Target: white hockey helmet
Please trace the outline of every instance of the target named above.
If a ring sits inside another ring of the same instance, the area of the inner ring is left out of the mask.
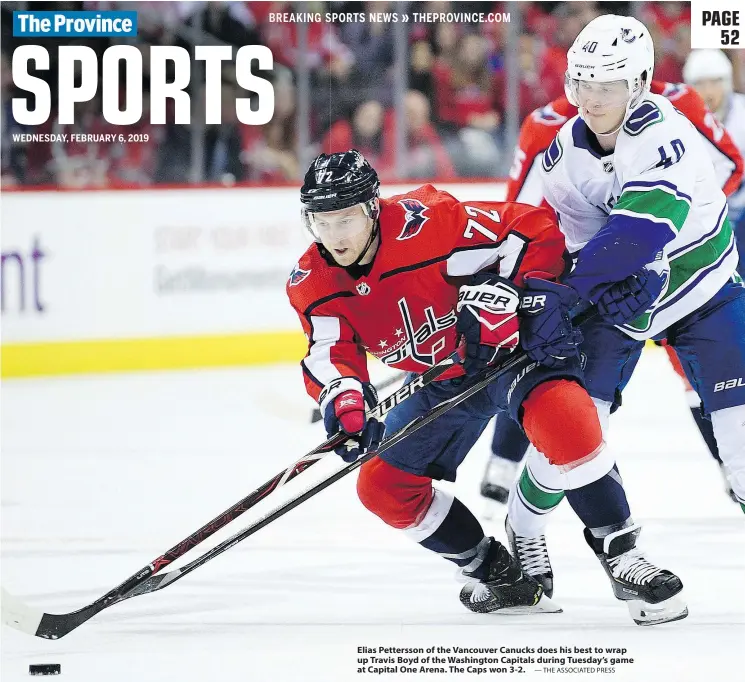
[[[732,64],[723,51],[716,49],[700,49],[691,51],[685,63],[683,71],[684,80],[688,85],[693,85],[703,80],[723,80],[728,92],[733,89],[733,69]]]
[[[600,16],[592,20],[578,35],[567,54],[567,70],[565,78],[565,94],[572,105],[579,106],[578,89],[579,81],[602,83],[626,81],[629,97],[627,112],[634,108],[649,91],[654,67],[654,46],[648,30],[641,22],[632,17],[608,14]]]

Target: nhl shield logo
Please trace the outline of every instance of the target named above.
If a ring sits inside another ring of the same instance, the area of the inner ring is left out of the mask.
[[[405,210],[405,223],[401,233],[395,238],[398,240],[406,240],[414,237],[420,232],[422,227],[429,217],[424,215],[425,211],[429,210],[427,206],[417,199],[407,198],[398,202]]]
[[[603,169],[606,173],[610,173],[614,172],[614,166],[612,162],[610,161],[604,161],[603,164]]]
[[[367,283],[366,282],[362,282],[358,284],[357,283],[356,288],[357,292],[361,295],[364,296],[368,295],[370,293],[371,289]]]
[[[306,279],[311,272],[311,270],[306,271],[300,268],[298,263],[293,269],[290,275],[289,282],[289,286],[295,286],[299,284]]]

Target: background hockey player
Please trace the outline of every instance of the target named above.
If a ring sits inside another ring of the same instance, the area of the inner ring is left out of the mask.
[[[461,602],[474,613],[510,609],[555,610],[543,591],[551,592],[550,582],[527,579],[503,544],[485,535],[477,519],[457,498],[432,486],[432,479],[455,480],[456,470],[495,413],[509,411],[549,460],[562,468],[569,483],[567,495],[585,525],[592,528],[622,526],[630,516],[627,499],[602,436],[595,406],[582,386],[577,346],[582,336],[569,322],[568,310],[577,300],[571,289],[551,281],[564,271],[564,241],[549,210],[511,203],[461,202],[429,185],[390,199],[378,199],[378,176],[357,150],[318,157],[308,170],[301,192],[306,225],[316,239],[293,270],[286,291],[308,337],[309,351],[302,364],[307,390],[320,404],[328,432],[355,435],[356,441],[337,450],[344,459],[353,460],[368,448],[375,449],[382,436],[381,425],[365,416],[365,399],[370,399],[365,350],[391,366],[418,374],[457,349],[459,336],[464,339],[464,362],[390,412],[385,423],[391,433],[460,391],[465,379],[519,347],[527,353],[518,366],[495,380],[483,391],[360,468],[357,491],[364,506],[423,547],[457,564],[469,582],[461,591]],[[636,550],[622,557],[623,566],[647,577],[640,597],[649,602],[637,620],[646,623],[658,621],[657,602],[676,598],[683,586],[677,577],[652,565]],[[679,618],[688,613],[679,598]],[[629,590],[634,583],[619,577]]]
[[[604,426],[639,358],[645,338],[664,338],[675,348],[712,421],[721,457],[730,472],[732,486],[741,504],[745,501],[745,288],[735,271],[738,255],[727,213],[726,198],[718,186],[701,137],[690,122],[664,97],[648,93],[655,57],[647,29],[634,18],[608,15],[593,20],[584,28],[568,53],[567,95],[581,113],[566,123],[541,159],[545,197],[559,216],[559,223],[577,263],[564,282],[575,288],[582,298],[596,302],[602,317],[583,326],[584,378]],[[508,505],[509,520],[516,534],[518,550],[523,542],[545,547],[544,530],[550,511],[557,505],[535,495],[523,480],[527,478],[550,490],[564,487],[562,471],[546,464],[531,445],[520,483],[512,488]],[[607,530],[605,537],[585,534],[607,568],[616,574],[615,551],[633,545],[636,528],[631,524]]]
[[[741,154],[745,154],[745,94],[733,92],[733,67],[728,57],[720,50],[693,50],[686,61],[683,72],[685,81],[699,93],[715,116],[714,125],[722,127],[731,137]],[[745,183],[741,183],[733,194],[728,193],[729,217],[736,235],[740,257],[738,270],[741,276],[745,277]]]
[[[727,120],[738,140],[737,144],[711,111],[702,97],[691,86],[652,80],[650,89],[652,93],[665,96],[691,121],[706,141],[705,146],[713,162],[718,182],[729,199],[730,220],[734,226],[733,215],[745,215],[745,205],[738,209],[737,205],[745,204],[742,153],[745,149],[745,95],[732,94],[732,67],[725,55],[717,50],[693,51],[689,61],[687,79],[696,76],[709,103],[729,115]],[[562,96],[533,112],[523,122],[507,186],[506,200],[548,206],[544,199],[540,167],[543,154],[565,122],[577,115],[577,108]],[[505,415],[495,417],[495,428],[492,444],[492,452],[481,485],[481,493],[488,499],[506,503],[510,486],[517,476],[518,467],[530,444],[519,425]],[[673,349],[662,341],[674,368],[683,381],[692,416],[711,454],[719,463],[728,493],[733,497],[726,473],[721,464],[711,422],[702,415],[700,398],[688,381]],[[739,107],[741,111],[740,120],[735,123],[733,113]],[[738,243],[739,248],[742,266],[743,245]],[[732,104],[727,108],[728,97],[732,97]],[[745,225],[738,230],[745,234]]]

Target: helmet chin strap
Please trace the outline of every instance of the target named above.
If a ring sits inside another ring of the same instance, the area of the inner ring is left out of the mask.
[[[624,114],[618,126],[614,130],[603,133],[592,131],[598,137],[612,136],[620,131],[627,119],[631,110],[642,100],[646,91],[644,87],[642,87],[641,91],[634,96],[630,97],[626,105]],[[585,107],[578,107],[580,116],[587,123],[584,115]]]
[[[363,249],[360,254],[351,265],[346,268],[359,266],[361,261],[362,261],[374,242],[374,240],[378,233],[379,229],[379,225],[377,220],[375,220],[369,237],[364,248]]]

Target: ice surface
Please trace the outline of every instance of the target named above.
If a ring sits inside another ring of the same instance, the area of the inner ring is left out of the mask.
[[[358,674],[358,646],[624,647],[635,663],[616,666],[612,680],[730,680],[741,667],[745,637],[745,529],[741,512],[724,496],[718,471],[697,435],[678,381],[660,350],[647,351],[612,423],[612,435],[635,518],[645,526],[639,542],[653,560],[676,571],[683,580],[691,614],[686,620],[652,628],[634,626],[624,605],[615,601],[601,568],[582,540],[580,523],[565,503],[554,515],[548,537],[556,578],[555,598],[565,613],[532,617],[478,616],[463,610],[451,566],[414,545],[364,510],[355,498],[353,474],[168,589],[113,606],[60,641],[45,641],[2,627],[2,675],[4,682],[27,680],[29,663],[60,662],[63,682],[235,681],[474,680],[477,674]],[[2,583],[12,592],[45,611],[67,612],[91,602],[276,473],[323,439],[322,425],[309,425],[311,407],[295,366],[254,369],[14,381],[2,385]],[[491,428],[461,468],[455,490],[475,510],[481,509],[478,487],[491,435]],[[286,488],[294,492],[338,463],[328,457]],[[541,672],[542,665],[528,663],[516,680],[591,677]],[[501,515],[484,527],[503,539]],[[277,502],[270,497],[246,522]],[[482,679],[513,679],[512,675],[480,675]],[[230,532],[246,524],[240,518]]]

